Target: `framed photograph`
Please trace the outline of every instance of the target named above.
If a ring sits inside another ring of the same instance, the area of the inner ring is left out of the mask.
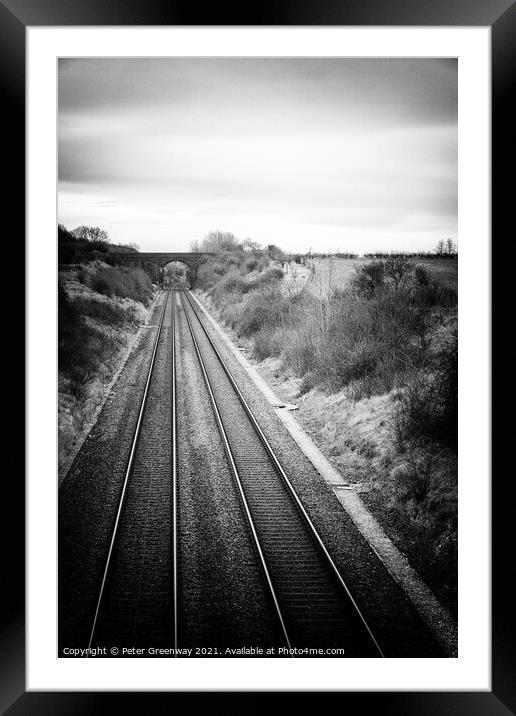
[[[15,162],[9,200],[26,218],[27,374],[27,465],[24,502],[20,484],[9,484],[14,518],[10,602],[5,614],[2,706],[10,712],[81,713],[122,698],[153,700],[170,692],[342,692],[342,698],[401,713],[507,713],[516,706],[511,667],[510,611],[502,586],[509,522],[491,474],[491,243],[512,201],[503,176],[511,116],[507,97],[514,57],[514,7],[506,1],[436,7],[418,1],[403,13],[389,4],[363,3],[360,8],[326,8],[324,3],[228,18],[223,10],[199,25],[185,9],[125,2],[104,8],[4,0],[0,8],[7,135],[27,162]]]

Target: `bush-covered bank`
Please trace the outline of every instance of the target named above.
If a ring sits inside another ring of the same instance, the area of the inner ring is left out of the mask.
[[[204,266],[210,280],[202,285],[206,299],[249,350],[277,391],[285,388],[284,399],[299,403],[299,418],[323,451],[347,479],[358,486],[371,510],[448,607],[455,612],[457,525],[457,365],[456,294],[452,287],[440,283],[423,267],[399,257],[393,260],[360,262],[347,288],[317,293],[308,289],[295,290],[278,276],[258,284],[244,263],[217,259],[218,272]]]
[[[348,290],[335,289],[326,296],[318,296],[308,290],[288,291],[282,283],[282,270],[229,254],[203,266],[198,284],[206,291],[226,322],[238,335],[251,340],[254,357],[260,360],[270,357],[279,357],[283,367],[302,380],[300,388],[301,394],[315,387],[332,393],[345,388],[353,401],[399,389],[398,436],[453,442],[456,434],[457,334],[448,328],[456,310],[457,298],[454,289],[439,284],[425,269],[403,258],[384,261],[374,261],[358,266]]]
[[[58,348],[59,370],[70,382],[70,388],[78,397],[85,385],[98,371],[100,366],[110,361],[119,352],[123,334],[137,330],[141,308],[148,306],[153,294],[153,287],[148,276],[142,270],[122,267],[109,267],[99,261],[85,266],[71,267],[61,273],[58,289]],[[140,307],[139,313],[136,307],[138,303]]]
[[[125,356],[139,327],[144,321],[154,293],[154,288],[148,276],[141,270],[122,267],[110,267],[99,260],[88,264],[64,266],[59,270],[58,299],[58,358],[59,382],[59,467],[63,464],[87,424],[105,395],[106,388]]]
[[[109,297],[128,298],[146,305],[153,294],[152,282],[148,275],[141,268],[118,266],[112,267],[97,261],[84,266],[80,266],[78,270],[78,280],[96,292]]]

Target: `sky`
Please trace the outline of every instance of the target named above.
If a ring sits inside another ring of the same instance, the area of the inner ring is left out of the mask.
[[[115,243],[137,243],[142,251],[186,251],[190,243],[217,229],[296,252],[352,251],[359,253],[392,250],[432,250],[440,239],[457,238],[457,61],[452,59],[193,58],[123,59],[59,59],[58,112],[58,219],[70,230],[81,224],[101,226]]]

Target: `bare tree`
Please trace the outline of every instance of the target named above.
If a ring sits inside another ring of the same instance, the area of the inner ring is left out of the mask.
[[[260,244],[256,241],[250,238],[247,238],[242,241],[242,247],[244,251],[260,251],[262,248]]]
[[[446,245],[444,240],[440,240],[437,245],[435,250],[437,254],[437,255],[441,256],[445,254]]]
[[[220,252],[237,250],[242,247],[240,241],[231,232],[224,232],[217,230],[208,233],[202,240],[200,244],[201,250],[209,252],[214,252],[218,253]]]
[[[454,243],[452,238],[448,238],[446,241],[446,253],[450,255],[452,255],[456,253],[456,244]]]
[[[413,262],[406,256],[401,255],[396,257],[385,260],[385,275],[393,281],[396,292],[405,284],[413,272]]]
[[[109,243],[109,238],[107,232],[99,227],[94,227],[82,225],[72,230],[72,234],[75,238],[82,239],[95,242]]]

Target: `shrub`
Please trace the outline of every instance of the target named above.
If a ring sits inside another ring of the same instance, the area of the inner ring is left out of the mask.
[[[243,305],[241,301],[242,297],[240,293],[235,293],[233,294],[228,294],[225,298],[224,302],[221,307],[222,316],[227,323],[234,329],[236,329],[238,325],[241,310]]]
[[[337,388],[348,384],[352,381],[366,376],[372,373],[375,369],[380,361],[382,353],[382,347],[381,343],[372,341],[364,337],[351,342],[347,342],[341,346],[333,344],[334,347],[329,357],[333,365],[329,376],[335,380],[329,382],[328,387],[333,387]]]
[[[263,275],[263,280],[267,281],[267,282],[275,280],[279,280],[283,278],[284,274],[282,269],[278,267],[271,267],[266,270]]]
[[[215,284],[218,279],[218,274],[216,274],[213,264],[210,262],[205,262],[199,267],[197,275],[197,285],[205,290],[211,289]]]
[[[132,308],[124,308],[121,306],[115,305],[106,301],[89,298],[78,297],[73,302],[74,306],[81,315],[90,317],[107,324],[115,325],[132,324],[136,323],[135,313]]]
[[[115,348],[116,342],[103,334],[95,328],[86,324],[77,307],[67,296],[63,288],[59,284],[58,289],[58,358],[59,370],[69,378],[72,391],[75,395],[80,395],[85,382],[93,375],[100,361]]]
[[[371,298],[384,288],[385,282],[385,266],[383,261],[373,261],[355,267],[355,274],[351,280],[351,288],[357,296]]]
[[[90,287],[97,292],[110,297],[116,296],[122,298],[127,298],[147,304],[152,294],[152,284],[150,278],[142,269],[123,267],[99,267],[95,272],[90,275],[89,282]]]
[[[63,287],[59,283],[58,288],[58,370],[69,380],[71,392],[77,397],[81,397],[86,383],[97,374],[102,364],[112,359],[121,347],[122,339],[113,332],[91,324],[85,319],[92,318],[101,323],[111,325],[124,325],[136,323],[135,311],[131,308],[127,308],[92,298],[79,297],[73,300],[68,297]]]
[[[227,251],[216,254],[217,256],[206,261],[199,267],[197,285],[204,290],[213,291],[213,297],[218,304],[224,301],[224,294],[237,290],[246,293],[282,277],[281,269],[275,268],[270,268],[270,259],[266,257],[249,256],[249,252],[239,251]]]
[[[431,281],[430,275],[427,269],[420,265],[416,265],[414,271],[414,280],[417,286],[424,287],[430,285]]]
[[[457,307],[457,293],[455,289],[451,287],[447,286],[443,286],[439,288],[439,300],[438,302],[440,306],[447,309],[451,309]]]
[[[254,334],[253,341],[253,355],[259,360],[263,360],[271,356],[278,356],[281,354],[283,347],[283,331],[277,328],[273,328],[269,326],[263,326],[258,332]]]
[[[395,429],[399,442],[408,439],[424,441],[436,441],[454,448],[457,447],[458,415],[457,334],[450,345],[441,350],[434,362],[432,374],[419,373],[398,396],[399,403],[395,418]]]
[[[387,259],[384,263],[384,271],[385,275],[390,281],[395,291],[397,291],[407,285],[413,277],[414,269],[414,264],[407,256],[401,255]]]
[[[152,282],[148,275],[144,270],[137,268],[127,269],[127,274],[130,278],[132,282],[132,294],[129,294],[128,297],[147,305],[152,297]]]
[[[322,363],[320,354],[325,352],[320,338],[320,328],[314,314],[310,312],[307,306],[302,306],[297,316],[297,320],[294,325],[284,333],[284,345],[282,355],[285,366],[293,371],[295,375],[303,378],[310,375],[310,387],[305,386],[307,390],[316,385],[314,381],[316,369]]]
[[[237,332],[241,335],[248,337],[257,332],[265,326],[273,328],[279,325],[283,317],[288,312],[288,300],[277,286],[269,285],[250,292],[244,305],[241,310],[237,327]]]
[[[217,281],[211,291],[211,294],[215,301],[220,304],[223,303],[227,295],[232,294],[241,294],[245,287],[245,281],[241,274],[236,271],[232,270]]]

